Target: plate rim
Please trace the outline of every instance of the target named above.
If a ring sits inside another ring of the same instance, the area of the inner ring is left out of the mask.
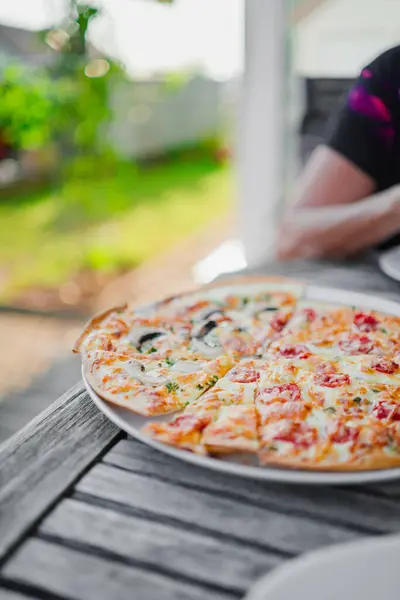
[[[348,472],[336,471],[317,471],[287,468],[278,466],[272,466],[262,467],[230,462],[181,450],[154,440],[129,423],[124,417],[124,413],[127,409],[113,405],[102,399],[91,387],[85,378],[83,364],[81,369],[84,385],[90,397],[99,410],[122,430],[141,442],[159,451],[185,462],[215,471],[250,479],[282,483],[316,485],[351,485],[392,481],[400,478],[400,467],[395,468]],[[363,308],[368,308],[385,312],[400,317],[400,302],[363,292],[355,292],[342,289],[313,285],[305,285],[304,299],[346,305],[356,304]],[[147,304],[144,308],[149,309],[152,304]],[[229,281],[225,287],[229,287]]]

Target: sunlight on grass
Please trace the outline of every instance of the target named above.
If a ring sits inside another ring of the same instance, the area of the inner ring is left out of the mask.
[[[34,286],[56,286],[84,268],[99,270],[117,270],[135,266],[171,246],[180,239],[197,230],[228,210],[232,196],[232,177],[229,168],[216,165],[213,161],[202,158],[196,161],[177,161],[140,170],[131,165],[118,165],[109,172],[101,168],[78,178],[75,174],[61,189],[28,197],[0,202],[0,272],[6,272],[5,285],[1,291],[2,298],[9,298],[23,288]]]

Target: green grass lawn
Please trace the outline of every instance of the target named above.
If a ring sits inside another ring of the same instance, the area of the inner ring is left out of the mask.
[[[204,156],[185,158],[181,156],[162,164],[140,169],[130,164],[98,164],[92,159],[76,164],[69,174],[65,184],[59,188],[8,200],[0,200],[0,274],[3,281],[0,297],[4,300],[31,286],[56,286],[65,281],[73,274],[86,268],[109,271],[135,266],[155,255],[181,238],[199,229],[216,217],[227,211],[232,197],[232,181],[230,169]]]

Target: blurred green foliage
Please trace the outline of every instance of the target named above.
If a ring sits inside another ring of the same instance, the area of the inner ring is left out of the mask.
[[[164,251],[181,239],[202,228],[228,211],[233,193],[233,179],[230,169],[210,158],[209,154],[201,149],[193,161],[193,154],[176,156],[168,161],[149,167],[136,168],[130,163],[115,162],[111,159],[82,157],[70,164],[68,177],[60,188],[46,190],[0,202],[0,265],[8,274],[0,289],[0,300],[11,300],[25,289],[37,286],[55,287],[86,269],[103,272],[117,272],[122,269],[131,268]]]
[[[108,70],[100,77],[88,77],[85,71],[90,61],[85,52],[85,36],[89,22],[98,13],[93,7],[73,3],[70,22],[64,26],[69,35],[65,44],[56,54],[56,60],[46,69],[29,70],[19,65],[8,66],[0,75],[0,130],[14,148],[26,150],[42,147],[55,142],[61,156],[62,178],[50,189],[0,201],[0,272],[4,275],[0,295],[1,299],[11,299],[22,290],[34,286],[57,286],[86,269],[113,272],[138,265],[227,211],[232,193],[232,176],[220,151],[220,139],[207,139],[197,146],[171,152],[168,159],[146,167],[119,160],[110,149],[106,136],[107,123],[112,117],[109,99],[110,88],[126,76],[121,68],[110,60]],[[186,82],[188,72],[166,78],[165,86],[171,93]]]
[[[52,86],[50,80],[44,72],[30,72],[27,68],[17,64],[5,67],[1,74],[0,85],[0,129],[5,140],[16,149],[34,149],[44,146],[52,139],[54,130],[54,109],[60,101],[58,86]]]
[[[64,26],[71,32],[66,44],[54,56],[54,60],[48,68],[29,68],[20,64],[11,64],[4,69],[0,75],[0,129],[5,140],[16,149],[28,150],[40,148],[53,141],[60,143],[64,160],[68,154],[80,154],[89,150],[95,154],[104,150],[106,146],[102,128],[110,117],[108,97],[111,80],[124,77],[120,66],[111,63],[107,72],[102,77],[89,77],[84,73],[89,61],[85,51],[85,36],[90,20],[97,14],[98,10],[86,5],[76,5],[72,2],[70,21]],[[43,41],[49,32],[42,32]]]

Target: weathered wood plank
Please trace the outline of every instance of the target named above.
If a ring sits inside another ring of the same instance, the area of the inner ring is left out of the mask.
[[[158,598],[165,600],[225,600],[237,596],[196,586],[152,572],[147,572],[143,570],[99,557],[87,555],[43,540],[34,539],[28,541],[5,566],[2,573],[3,577],[33,587],[39,592],[47,592],[60,595],[62,597],[80,600],[125,600],[133,598],[140,600],[154,600]]]
[[[169,483],[113,468],[107,465],[98,464],[77,484],[77,492],[124,505],[135,511],[141,511],[154,518],[172,520],[178,526],[183,523],[185,528],[204,531],[222,537],[235,543],[251,544],[257,547],[282,553],[286,555],[293,555],[325,545],[354,539],[357,534],[325,523],[321,525],[308,518],[287,515],[251,504],[242,503],[228,497],[181,487]]]
[[[79,544],[86,552],[89,546],[107,553],[145,565],[149,569],[161,570],[178,577],[186,577],[201,583],[212,584],[242,594],[255,579],[281,562],[280,558],[269,553],[249,548],[237,548],[233,544],[208,536],[130,515],[68,499],[62,502],[44,521],[39,530],[39,534],[59,539],[62,544],[68,543]]]
[[[64,395],[0,449],[0,558],[5,556],[7,552],[41,516],[48,508],[103,450],[109,444],[120,436],[120,431],[103,415],[97,410],[80,383]]]
[[[362,487],[354,490],[338,488],[307,486],[288,486],[254,481],[225,475],[200,468],[179,461],[150,448],[139,442],[130,439],[119,442],[103,458],[104,463],[120,467],[133,472],[157,478],[170,480],[177,484],[195,489],[202,489],[228,498],[232,498],[268,509],[293,515],[304,516],[320,521],[369,532],[381,532],[400,531],[400,505],[397,499],[387,495],[380,497],[364,493]]]

